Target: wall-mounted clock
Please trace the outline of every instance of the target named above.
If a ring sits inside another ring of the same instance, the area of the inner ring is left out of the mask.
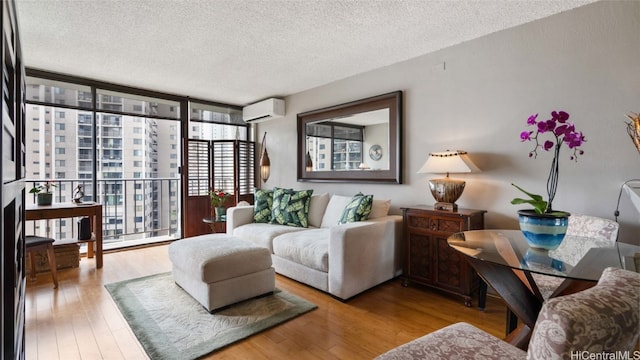
[[[377,161],[381,159],[382,155],[382,149],[380,145],[372,145],[369,150],[369,155],[372,160]]]

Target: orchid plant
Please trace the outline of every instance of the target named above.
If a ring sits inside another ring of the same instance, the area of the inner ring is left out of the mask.
[[[562,145],[565,144],[571,151],[570,160],[577,161],[578,156],[583,155],[584,151],[580,148],[586,140],[582,132],[576,131],[573,123],[568,122],[570,115],[564,111],[552,111],[550,119],[537,121],[538,114],[529,116],[527,123],[528,126],[534,126],[536,130],[526,130],[520,133],[520,138],[522,142],[531,141],[535,142],[534,149],[528,153],[530,158],[537,158],[539,149],[546,151],[553,151],[554,155],[552,161],[551,168],[547,180],[547,190],[548,200],[545,201],[541,195],[531,193],[514,184],[511,184],[516,188],[527,195],[530,199],[514,198],[510,204],[530,204],[538,214],[548,213],[552,213],[552,203],[555,197],[558,183],[559,169],[559,156]],[[543,141],[542,136],[545,136],[550,133],[550,139]]]
[[[29,193],[38,194],[42,192],[46,193],[50,193],[52,192],[52,188],[56,186],[53,181],[46,181],[42,184],[40,184],[34,185],[34,187],[30,189]]]

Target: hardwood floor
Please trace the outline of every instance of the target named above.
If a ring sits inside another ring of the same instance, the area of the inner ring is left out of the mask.
[[[357,296],[345,303],[317,290],[277,275],[276,286],[306,299],[318,305],[318,309],[211,354],[207,359],[370,359],[394,347],[455,322],[466,321],[498,337],[503,337],[505,326],[505,308],[501,300],[489,297],[485,311],[464,307],[462,299],[413,285],[404,288],[398,278]],[[35,282],[28,280],[26,295],[26,359],[88,359],[147,359],[146,354],[104,287],[108,283],[157,273],[170,271],[171,266],[167,253],[167,244],[152,247],[104,254],[104,269],[96,270],[94,259],[82,258],[78,269],[59,270],[58,275],[60,284],[57,290],[53,289],[50,273],[39,274]]]

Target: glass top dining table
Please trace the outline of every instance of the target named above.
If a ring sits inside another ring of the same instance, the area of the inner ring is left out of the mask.
[[[507,306],[507,338],[509,342],[525,350],[534,325],[544,300],[532,276],[533,273],[553,276],[563,279],[562,284],[553,292],[552,297],[566,295],[584,290],[595,285],[606,267],[615,267],[640,272],[640,246],[618,242],[613,244],[598,239],[576,236],[566,236],[560,246],[554,250],[542,250],[529,247],[521,230],[499,230],[473,230],[452,234],[447,240],[450,247],[465,255],[470,264],[484,280],[489,285],[499,294]],[[519,319],[524,324],[516,328]]]
[[[479,260],[486,261],[505,266],[518,270],[576,280],[597,281],[606,267],[615,267],[640,272],[640,246],[617,242],[613,244],[601,239],[567,235],[559,247],[554,250],[546,250],[529,247],[523,234],[520,230],[472,230],[453,234],[448,239],[448,244],[455,249],[464,254]]]

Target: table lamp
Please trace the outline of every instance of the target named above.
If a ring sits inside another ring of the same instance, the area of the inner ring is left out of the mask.
[[[434,208],[438,210],[457,211],[457,206],[455,203],[462,194],[465,186],[465,181],[453,179],[449,177],[449,173],[463,173],[480,172],[479,168],[469,159],[467,152],[458,150],[453,152],[448,150],[443,152],[430,153],[426,161],[417,173],[442,173],[447,175],[443,178],[433,179],[429,180],[429,188],[436,202]]]

